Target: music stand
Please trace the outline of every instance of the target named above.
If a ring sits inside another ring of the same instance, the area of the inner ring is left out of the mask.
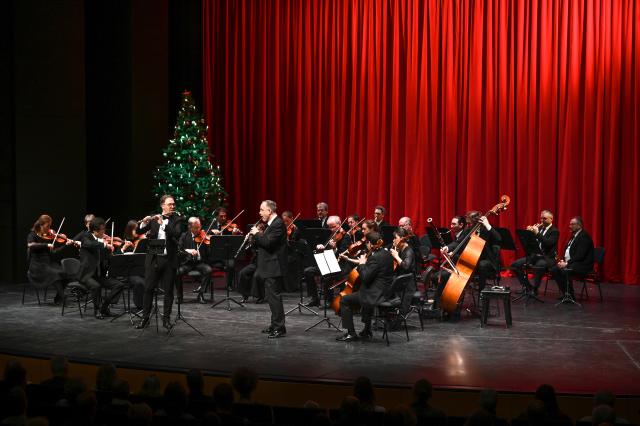
[[[321,228],[321,221],[318,219],[297,219],[295,222],[296,225],[301,231],[305,229],[312,228],[318,228],[323,229],[325,228]]]
[[[325,228],[317,228],[305,228],[300,230],[300,240],[306,240],[310,247],[314,249],[318,245],[320,244],[325,245],[333,233],[329,229]]]
[[[210,243],[210,253],[209,258],[210,262],[218,262],[222,261],[227,269],[227,274],[230,273],[229,268],[229,261],[231,260],[235,260],[237,252],[243,244],[246,236],[228,235],[217,235],[215,236],[211,236]],[[210,306],[213,308],[226,301],[228,311],[232,310],[231,305],[231,301],[239,306],[245,308],[244,304],[236,300],[230,296],[230,287],[225,283],[226,293],[225,297]],[[233,271],[234,279],[236,275],[235,270],[235,261],[234,261]],[[210,283],[213,287],[213,282]]]
[[[525,253],[525,263],[523,267],[525,275],[525,279],[528,283],[528,277],[525,272],[533,266],[529,263],[529,259],[535,256],[544,256],[540,248],[534,233],[524,229],[516,229],[516,233]],[[517,297],[513,299],[514,302],[523,299],[525,300],[525,307],[531,299],[543,303],[545,303],[534,294],[530,284],[523,286],[522,293]]]
[[[501,250],[507,250],[514,251],[516,250],[516,246],[511,234],[508,228],[496,227],[496,231],[500,234],[501,238],[500,246]]]
[[[334,324],[331,321],[327,315],[328,295],[328,281],[336,279],[342,272],[337,259],[333,250],[326,250],[314,254],[314,258],[321,273],[322,279],[324,298],[323,318],[305,330],[308,331],[314,328],[325,321],[328,327],[332,327],[341,332],[342,330]],[[340,283],[335,283],[332,288],[338,285]]]
[[[123,254],[115,255],[110,258],[109,271],[110,276],[119,277],[126,277],[127,281],[129,277],[133,275],[144,276],[144,263],[146,254],[132,254]],[[131,294],[131,289],[129,286],[127,293],[127,300],[126,309],[121,313],[112,318],[110,322],[113,322],[117,319],[126,314],[129,314],[131,324],[134,325],[133,317],[142,318],[135,312],[132,313],[130,304]]]
[[[397,227],[389,225],[385,225],[381,227],[381,233],[385,245],[391,245],[393,241],[393,233],[397,228]]]
[[[560,271],[560,272],[565,275],[565,288],[563,296],[561,300],[554,305],[557,306],[563,304],[567,302],[572,303],[578,306],[578,307],[582,307],[582,305],[576,301],[569,291],[570,286],[574,285],[570,282],[570,277],[572,270],[566,268]]]
[[[290,311],[285,312],[285,317],[296,310],[297,310],[301,313],[303,308],[316,316],[320,314],[307,306],[303,303],[304,297],[304,289],[301,284],[299,287],[299,301],[296,306],[289,310]],[[305,253],[308,249],[308,244],[303,239],[298,241],[294,241],[290,243],[290,249],[298,254],[302,257],[304,257]]]
[[[185,319],[181,312],[181,307],[182,303],[181,299],[177,304],[177,314],[175,320],[171,323],[169,328],[167,332],[167,336],[170,336],[174,329],[178,325],[178,321],[181,321],[195,331],[202,337],[204,337],[203,333],[201,332]],[[179,280],[177,268],[176,273],[173,280]]]

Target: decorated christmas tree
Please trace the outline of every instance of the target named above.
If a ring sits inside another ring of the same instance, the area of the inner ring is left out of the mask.
[[[174,196],[179,211],[185,215],[206,218],[211,217],[212,212],[223,203],[227,194],[223,188],[220,167],[212,165],[207,139],[207,127],[201,116],[197,111],[190,92],[185,90],[182,94],[182,99],[173,138],[163,152],[163,156],[166,162],[155,170],[154,177],[155,184],[154,193],[158,198],[164,194],[170,194]]]

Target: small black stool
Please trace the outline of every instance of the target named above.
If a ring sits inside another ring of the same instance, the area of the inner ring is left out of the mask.
[[[487,323],[489,311],[490,301],[494,299],[498,300],[502,300],[504,308],[505,317],[506,323],[508,328],[512,326],[511,305],[511,293],[509,288],[503,289],[496,289],[492,288],[482,290],[480,295],[481,315],[481,328]]]

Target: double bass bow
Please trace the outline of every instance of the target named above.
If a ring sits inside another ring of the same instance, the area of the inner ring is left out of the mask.
[[[454,312],[461,296],[478,262],[484,248],[486,241],[475,234],[483,223],[479,222],[472,227],[470,231],[456,248],[452,251],[451,256],[455,255],[463,247],[456,263],[448,279],[441,296],[441,306],[443,310],[450,313]],[[510,202],[510,197],[506,195],[502,195],[501,201],[484,214],[484,216],[493,215],[499,215],[501,211],[506,210]]]

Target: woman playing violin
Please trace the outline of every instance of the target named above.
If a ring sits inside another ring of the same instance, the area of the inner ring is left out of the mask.
[[[146,238],[145,234],[137,234],[136,231],[138,224],[135,220],[129,220],[126,225],[124,230],[122,239],[116,237],[113,244],[116,248],[116,253],[121,254],[133,252],[139,252],[137,248],[140,242]]]
[[[52,259],[52,253],[61,249],[63,246],[54,249],[54,241],[55,234],[51,229],[52,220],[50,216],[46,215],[41,215],[34,224],[27,238],[28,256],[28,271],[29,279],[37,285],[44,288],[52,284],[56,289],[56,296],[53,302],[58,303],[62,300],[63,292],[63,284],[68,281],[63,272],[61,266]],[[66,244],[74,244],[74,240],[67,240]]]
[[[300,237],[299,236],[299,229],[293,221],[293,215],[291,211],[285,211],[280,215],[285,225],[287,232],[287,241],[298,241]]]
[[[393,234],[393,246],[389,251],[394,260],[395,268],[395,276],[406,274],[415,274],[416,270],[415,264],[416,260],[414,251],[407,241],[411,235],[405,228],[397,228]],[[403,313],[408,312],[412,298],[416,290],[415,280],[411,279],[405,289],[401,307]],[[395,295],[399,297],[402,295]]]

